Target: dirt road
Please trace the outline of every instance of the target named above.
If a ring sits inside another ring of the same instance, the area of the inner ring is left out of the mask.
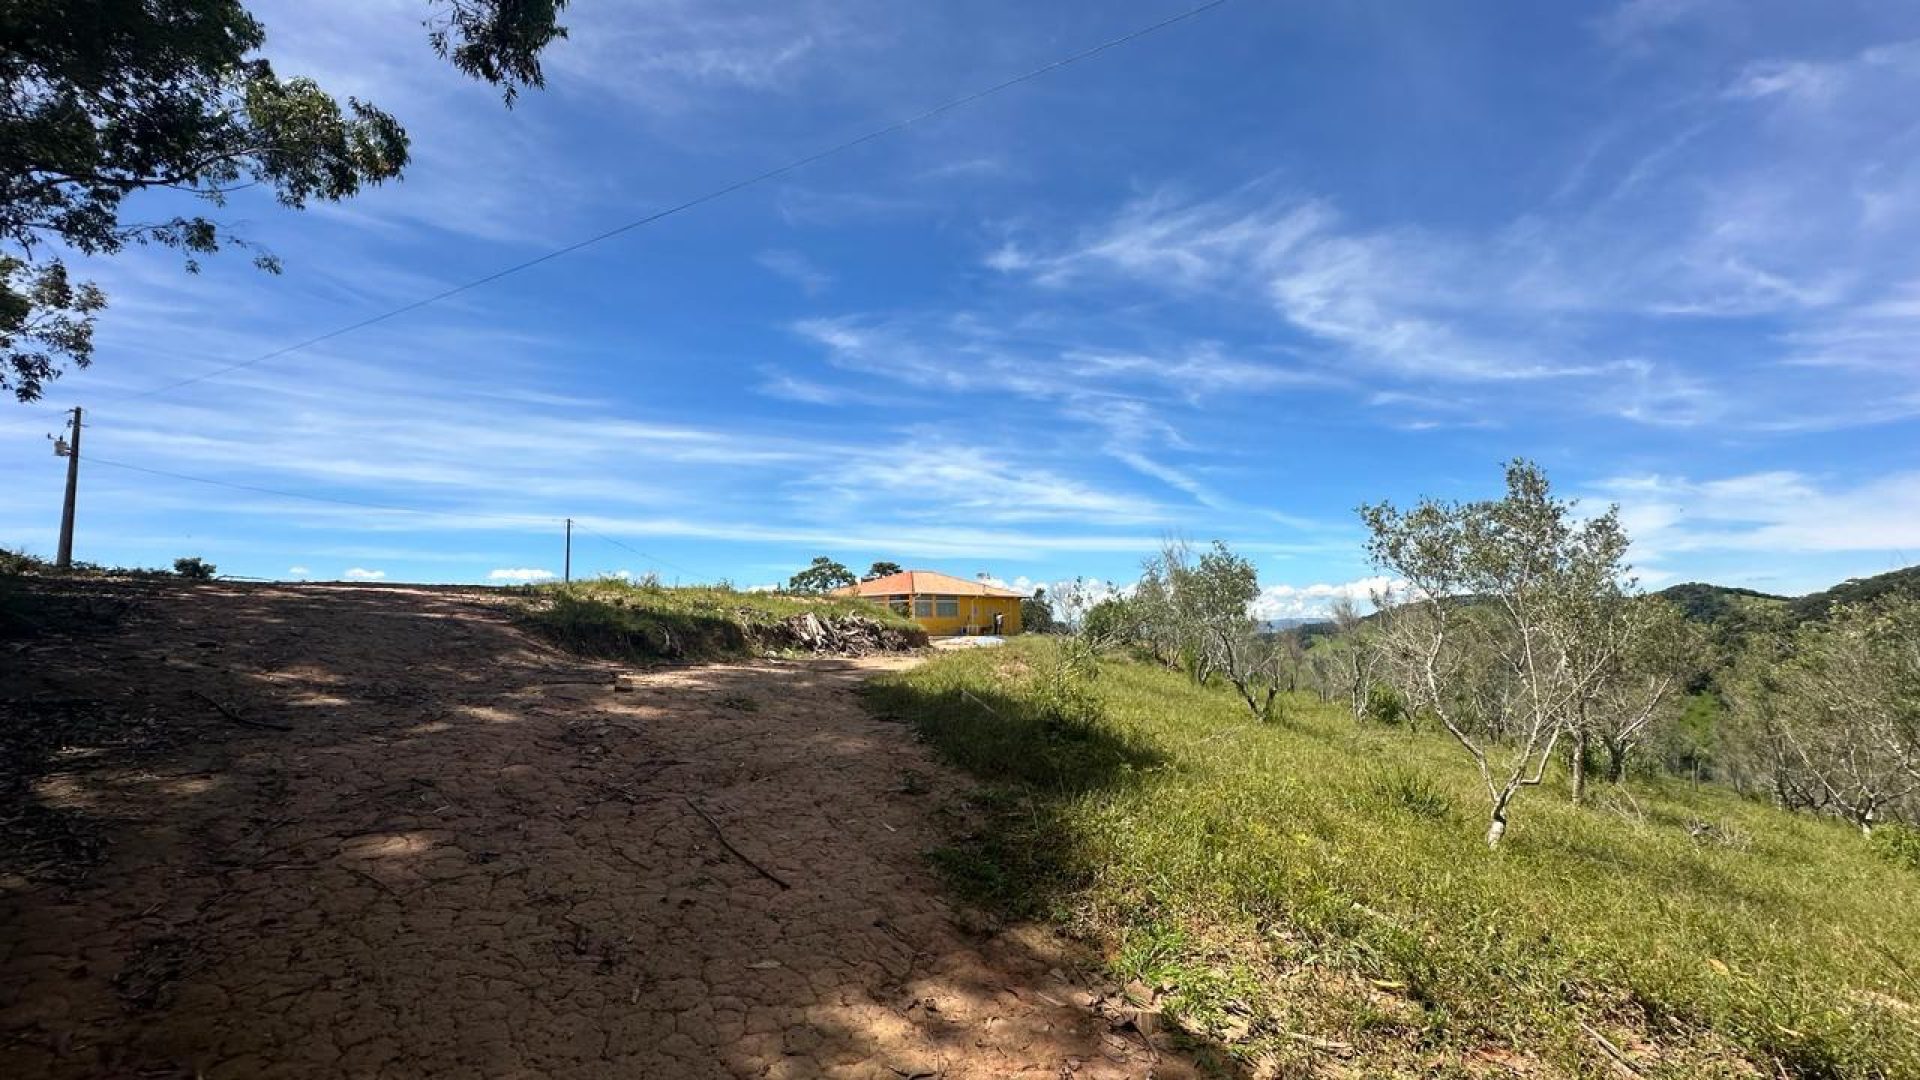
[[[1184,1067],[1083,1009],[1069,964],[1040,933],[972,934],[943,899],[922,854],[942,841],[936,809],[965,786],[929,759],[904,728],[868,717],[851,691],[867,675],[907,659],[770,662],[657,671],[616,693],[611,668],[563,654],[520,633],[497,596],[480,591],[175,584],[90,587],[0,646],[0,828],[0,1076],[101,1076],[946,1077],[1187,1075]]]

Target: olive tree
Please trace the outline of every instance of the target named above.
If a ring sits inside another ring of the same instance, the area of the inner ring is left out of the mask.
[[[1329,615],[1334,627],[1334,634],[1316,641],[1312,650],[1347,700],[1353,717],[1358,720],[1364,716],[1370,691],[1374,684],[1382,656],[1376,631],[1367,624],[1350,598],[1342,597],[1333,602]]]
[[[1257,719],[1271,719],[1292,663],[1297,660],[1296,651],[1273,635],[1263,634],[1252,609],[1260,591],[1254,565],[1218,540],[1197,555],[1186,543],[1172,540],[1147,564],[1128,611],[1149,645],[1162,660],[1183,667],[1196,682],[1206,684],[1217,674],[1231,684]]]
[[[1112,582],[1078,576],[1070,582],[1059,583],[1047,600],[1054,620],[1058,628],[1070,634],[1081,635],[1088,615],[1105,600],[1115,595],[1118,591]]]
[[[1146,561],[1132,598],[1140,624],[1143,642],[1158,662],[1182,669],[1197,681],[1204,682],[1210,673],[1200,630],[1194,622],[1186,600],[1186,581],[1192,571],[1191,547],[1183,541],[1167,541],[1160,552]]]
[[[1382,595],[1375,602],[1391,615],[1382,641],[1388,678],[1410,708],[1437,718],[1474,762],[1489,798],[1487,844],[1497,848],[1506,832],[1513,803],[1521,790],[1541,783],[1560,738],[1612,655],[1591,640],[1597,611],[1621,595],[1628,541],[1613,507],[1596,517],[1578,521],[1572,502],[1554,497],[1544,472],[1535,464],[1517,459],[1506,467],[1506,495],[1500,499],[1464,503],[1426,500],[1406,511],[1385,502],[1361,508],[1373,562],[1408,584],[1405,596]]]
[[[1103,649],[1137,644],[1145,636],[1137,606],[1130,597],[1117,594],[1102,600],[1087,610],[1079,629],[1079,635],[1097,649]]]
[[[1834,811],[1868,833],[1904,800],[1920,792],[1920,598],[1891,595],[1863,605],[1836,607],[1827,623],[1808,624],[1772,644],[1758,643],[1729,680],[1729,699],[1745,737],[1771,765],[1775,792],[1785,805]]]
[[[1226,664],[1229,645],[1254,634],[1251,605],[1260,593],[1253,565],[1218,540],[1198,555],[1185,541],[1168,541],[1159,554],[1147,561],[1134,596],[1152,648],[1163,661],[1182,667],[1196,682],[1205,683]],[[1243,660],[1250,652],[1242,647],[1235,651]]]
[[[1596,748],[1606,753],[1606,780],[1617,783],[1623,779],[1631,752],[1640,745],[1656,722],[1669,713],[1689,682],[1706,668],[1709,649],[1704,631],[1664,598],[1621,594],[1606,597],[1596,605],[1590,632],[1582,637],[1581,647],[1590,650],[1597,674],[1590,692],[1579,699],[1570,722],[1573,745],[1571,759],[1573,802],[1584,800],[1590,755]]]

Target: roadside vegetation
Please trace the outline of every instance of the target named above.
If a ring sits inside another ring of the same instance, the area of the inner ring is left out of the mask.
[[[926,645],[926,634],[910,620],[883,607],[855,597],[736,590],[729,586],[666,587],[650,579],[634,581],[611,577],[569,584],[534,586],[519,590],[526,601],[523,623],[558,645],[587,655],[633,660],[717,659],[793,651],[826,652],[891,651]]]
[[[61,569],[51,562],[26,552],[0,548],[0,577],[75,577],[151,579],[180,578],[191,580],[210,580],[217,576],[217,567],[199,556],[191,556],[174,559],[171,569],[158,567],[129,567],[109,566],[77,560],[69,568]]]
[[[126,600],[61,588],[58,583],[107,580],[155,581],[160,580],[206,581],[215,578],[218,567],[195,555],[174,560],[173,569],[112,567],[79,561],[66,569],[26,552],[0,548],[0,639],[56,629],[97,628],[117,620],[127,607]]]
[[[1372,615],[1341,604],[1328,625],[1281,631],[1255,617],[1255,567],[1224,545],[1165,544],[1132,586],[1091,604],[1056,602],[1066,634],[991,654],[947,657],[876,685],[875,708],[913,721],[936,748],[987,782],[969,832],[938,859],[964,892],[1010,916],[1051,918],[1099,944],[1133,997],[1267,1076],[1346,1062],[1368,1075],[1453,1074],[1882,1077],[1920,1073],[1920,601],[1907,574],[1851,583],[1829,603],[1801,603],[1692,585],[1669,597],[1638,590],[1616,512],[1586,513],[1554,495],[1536,465],[1514,461],[1500,499],[1363,507],[1370,556],[1396,588],[1373,597]]]
[[[1535,802],[1497,850],[1484,844],[1485,783],[1448,733],[1362,719],[1306,690],[1282,695],[1273,722],[1255,719],[1233,687],[1134,659],[1075,665],[1072,641],[1031,638],[1001,650],[949,654],[873,686],[873,708],[911,721],[941,754],[984,780],[967,838],[936,858],[964,895],[1010,917],[1050,919],[1103,948],[1113,975],[1202,1041],[1272,1076],[1311,1064],[1352,1063],[1366,1075],[1478,1075],[1541,1066],[1583,1075],[1737,1076],[1886,1077],[1920,1075],[1920,870],[1890,851],[1912,834],[1891,829],[1870,846],[1841,820],[1786,813],[1722,788],[1660,776],[1634,777],[1574,805],[1565,770],[1550,771]]]

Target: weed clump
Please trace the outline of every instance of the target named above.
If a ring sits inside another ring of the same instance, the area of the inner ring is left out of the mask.
[[[1454,803],[1442,786],[1429,774],[1420,769],[1404,765],[1388,765],[1377,768],[1368,774],[1361,792],[1363,806],[1373,810],[1401,813],[1428,820],[1445,820],[1454,817]]]
[[[1869,838],[1869,846],[1875,855],[1888,862],[1920,873],[1920,829],[1897,823],[1888,823],[1877,827]]]

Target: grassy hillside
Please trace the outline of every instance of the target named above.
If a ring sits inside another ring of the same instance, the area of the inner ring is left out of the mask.
[[[1284,724],[1255,726],[1227,692],[1194,687],[1177,674],[1130,663],[1104,663],[1086,701],[1056,677],[1055,643],[1028,640],[1005,648],[948,655],[874,685],[873,708],[913,722],[937,750],[988,783],[966,839],[937,858],[967,895],[1012,915],[1052,919],[1102,946],[1117,977],[1216,1050],[1268,1075],[1620,1075],[1615,1050],[1643,1076],[1920,1077],[1920,871],[1875,857],[1857,834],[1834,822],[1780,813],[1717,790],[1664,781],[1599,792],[1593,807],[1573,809],[1561,784],[1527,793],[1503,850],[1492,854],[1480,842],[1484,795],[1454,744],[1432,735],[1356,725],[1337,710],[1296,699]]]
[[[876,648],[901,648],[926,644],[926,634],[908,619],[883,607],[855,598],[798,596],[710,587],[671,588],[602,578],[594,581],[528,588],[524,622],[540,634],[576,652],[623,659],[717,659],[810,647],[795,633],[794,621],[810,614],[833,625],[865,624]]]

